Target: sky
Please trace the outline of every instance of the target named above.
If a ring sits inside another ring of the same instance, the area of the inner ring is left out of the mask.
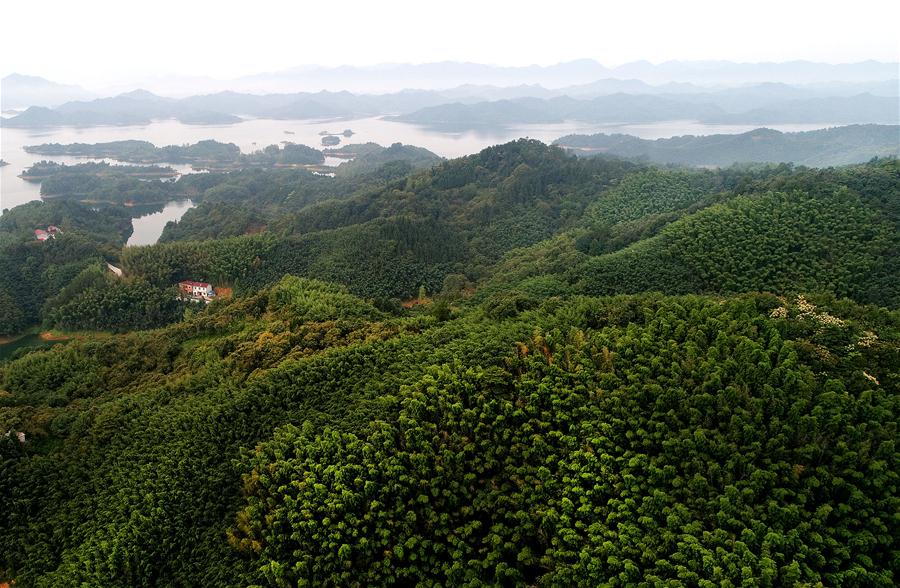
[[[676,60],[784,61],[798,59],[838,63],[866,60],[900,61],[900,2],[880,0],[756,0],[752,2],[713,0],[648,1],[502,1],[474,0],[435,1],[343,0],[338,2],[194,0],[140,2],[88,0],[64,1],[5,0],[0,11],[0,76],[15,72],[89,86],[126,82],[157,76],[209,76],[222,79],[313,64],[332,66],[399,62],[466,61],[503,65],[550,64],[587,57],[611,66],[642,59],[657,62]]]

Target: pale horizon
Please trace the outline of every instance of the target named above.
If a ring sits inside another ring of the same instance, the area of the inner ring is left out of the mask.
[[[556,2],[552,11],[537,1],[487,4],[465,0],[443,10],[407,1],[376,5],[352,0],[342,4],[338,15],[331,6],[284,6],[264,1],[255,3],[251,12],[228,3],[197,2],[188,4],[162,0],[133,15],[131,7],[101,0],[84,3],[13,3],[3,8],[6,23],[33,23],[39,26],[9,26],[0,39],[0,76],[17,73],[90,88],[128,84],[147,79],[195,77],[226,81],[246,76],[304,68],[367,67],[448,62],[471,63],[508,67],[547,66],[589,58],[609,68],[642,60],[657,64],[674,61],[730,61],[740,63],[780,63],[798,61],[837,64],[871,61],[900,62],[900,42],[896,30],[900,8],[891,2],[863,0],[850,6],[837,1],[784,3],[766,0],[747,7],[739,20],[717,2],[702,0],[676,4],[656,2],[639,6],[586,6],[571,1]]]

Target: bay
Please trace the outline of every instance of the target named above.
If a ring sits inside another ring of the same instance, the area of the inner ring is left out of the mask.
[[[161,211],[149,213],[132,219],[133,232],[127,242],[127,246],[144,245],[151,245],[157,242],[167,222],[180,220],[186,211],[194,206],[193,200],[180,200],[166,203]]]

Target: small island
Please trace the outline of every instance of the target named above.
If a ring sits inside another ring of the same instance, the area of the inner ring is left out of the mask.
[[[221,125],[232,124],[242,122],[240,117],[230,114],[218,112],[205,112],[190,112],[182,114],[176,117],[179,122],[190,125]]]
[[[336,135],[324,135],[321,140],[321,145],[328,147],[339,145],[341,141],[340,137]]]
[[[42,161],[31,166],[18,176],[24,180],[40,184],[40,193],[42,197],[60,198],[95,203],[122,203],[130,205],[138,203],[160,203],[168,201],[180,189],[187,188],[189,183],[166,181],[178,178],[180,174],[172,168],[153,165],[113,165],[103,162],[91,162],[69,165],[46,161]]]
[[[341,135],[346,138],[352,137],[356,133],[351,129],[345,129],[339,133],[334,133],[328,130],[319,131],[318,135],[323,137],[328,136],[336,136]]]
[[[324,162],[324,155],[320,150],[301,144],[287,143],[281,148],[277,145],[271,145],[262,150],[247,154],[242,153],[239,147],[232,143],[224,143],[213,140],[206,140],[193,144],[158,147],[147,141],[128,140],[91,144],[78,143],[68,144],[46,144],[23,147],[29,153],[50,156],[71,156],[93,158],[108,158],[127,163],[148,164],[189,164],[196,170],[229,171],[250,167],[273,167],[319,165]]]
[[[9,163],[2,159],[0,159],[0,167],[6,166],[10,164]]]
[[[174,178],[180,175],[173,168],[154,165],[139,166],[135,165],[112,165],[102,162],[89,162],[81,164],[69,165],[48,161],[43,161],[33,165],[18,176],[25,181],[40,182],[47,179],[64,175],[74,175],[100,177],[127,177],[145,180]]]

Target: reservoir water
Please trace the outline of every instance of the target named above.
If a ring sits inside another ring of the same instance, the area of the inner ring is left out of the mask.
[[[64,343],[66,341],[52,340],[46,340],[36,333],[32,333],[10,340],[0,338],[0,362],[10,358],[20,349],[49,347],[56,344]]]
[[[132,219],[133,233],[127,242],[127,246],[140,245],[150,245],[157,242],[167,222],[180,220],[186,211],[195,205],[191,200],[180,200],[166,203],[162,211],[151,213]]]

